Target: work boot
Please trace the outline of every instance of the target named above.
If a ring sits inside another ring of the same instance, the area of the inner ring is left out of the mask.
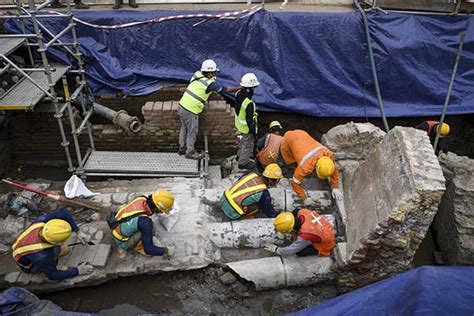
[[[60,9],[61,8],[66,8],[67,6],[63,4],[58,0],[54,1],[53,1],[50,6],[52,8]]]
[[[120,9],[120,8],[122,4],[122,0],[115,0],[115,3],[113,7],[114,10]]]
[[[78,9],[89,9],[89,6],[85,4],[82,1],[78,0],[80,1],[75,1],[75,8]]]
[[[132,8],[138,8],[138,5],[136,4],[136,0],[129,0],[129,6]]]
[[[185,158],[190,159],[198,160],[203,158],[203,155],[195,151],[193,151],[185,154]]]
[[[178,151],[178,154],[181,155],[185,155],[186,153],[186,147],[180,147]]]

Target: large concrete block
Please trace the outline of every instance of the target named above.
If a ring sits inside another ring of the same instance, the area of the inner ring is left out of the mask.
[[[442,171],[428,138],[425,133],[412,128],[396,127],[390,131],[374,149],[369,156],[344,182],[345,206],[347,214],[346,230],[347,244],[347,264],[342,266],[338,284],[344,287],[361,286],[406,270],[409,266],[435,215],[445,189]]]
[[[441,155],[439,158],[447,184],[447,189],[444,195],[434,222],[434,228],[438,243],[442,251],[444,263],[452,265],[474,265],[474,160],[467,157],[462,157],[452,153],[445,155]]]

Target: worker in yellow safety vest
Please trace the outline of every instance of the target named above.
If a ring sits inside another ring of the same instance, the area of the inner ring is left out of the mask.
[[[242,77],[240,85],[243,87],[237,92],[234,106],[236,115],[235,116],[235,126],[240,134],[240,140],[237,154],[238,162],[238,167],[241,169],[252,169],[256,167],[256,162],[254,158],[254,148],[257,138],[257,131],[258,119],[257,108],[255,104],[252,100],[256,87],[260,84],[254,73],[247,73]]]
[[[278,215],[279,211],[275,210],[272,204],[272,200],[268,188],[275,187],[283,176],[280,167],[276,164],[271,164],[267,166],[262,174],[255,172],[249,172],[238,179],[229,189],[225,190],[220,201],[220,207],[226,216],[233,220],[250,217],[260,210],[268,217],[272,218]]]
[[[222,94],[239,91],[240,87],[224,87],[216,81],[216,75],[219,70],[216,63],[213,60],[209,59],[203,62],[200,71],[195,72],[179,103],[178,112],[181,123],[179,138],[179,148],[178,153],[189,159],[201,159],[202,155],[195,150],[195,144],[199,127],[199,115],[203,110],[212,92]]]
[[[36,218],[29,227],[19,234],[12,246],[12,255],[15,262],[23,272],[31,274],[44,273],[48,279],[57,281],[77,276],[92,273],[93,267],[89,264],[82,264],[77,267],[58,267],[58,258],[65,255],[70,252],[68,248],[64,243],[70,238],[72,232],[76,232],[79,241],[84,244],[87,236],[80,231],[73,218],[64,210],[58,210]]]
[[[270,131],[260,138],[257,143],[257,149],[258,151],[256,156],[258,161],[261,166],[265,167],[271,163],[277,163],[277,160],[280,156],[280,147],[283,139],[282,134],[282,125],[277,121],[272,121],[269,126]]]
[[[155,256],[171,255],[173,250],[169,247],[159,247],[154,244],[153,239],[153,222],[150,217],[157,213],[162,213],[169,215],[174,203],[174,196],[168,191],[162,189],[147,196],[137,197],[132,201],[119,209],[117,213],[111,213],[107,220],[108,224],[112,231],[112,235],[118,247],[121,256],[127,255],[125,251],[133,249],[142,255]],[[114,217],[110,219],[110,215]]]

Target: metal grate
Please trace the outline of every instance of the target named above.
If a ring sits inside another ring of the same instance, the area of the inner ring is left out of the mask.
[[[0,38],[0,54],[7,56],[24,43],[25,43],[26,39],[24,38]]]
[[[105,176],[175,176],[200,177],[199,161],[187,159],[175,153],[151,152],[128,152],[106,151],[92,151],[90,156],[84,166],[84,172],[86,175]]]

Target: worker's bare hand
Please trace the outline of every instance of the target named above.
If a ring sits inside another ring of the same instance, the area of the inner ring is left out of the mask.
[[[275,253],[278,247],[276,245],[272,244],[268,244],[264,246],[264,249],[270,252]]]

